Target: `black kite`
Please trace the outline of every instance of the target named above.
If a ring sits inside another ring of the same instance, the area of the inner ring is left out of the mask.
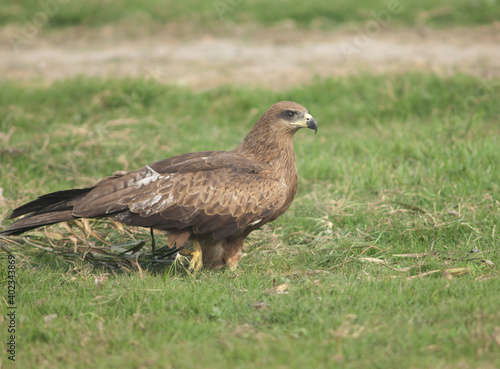
[[[317,123],[304,107],[296,103],[284,101],[275,104],[265,112],[239,146],[231,151],[208,151],[183,154],[150,164],[132,172],[118,172],[88,188],[67,190],[47,194],[14,210],[10,219],[28,214],[0,233],[4,235],[15,235],[42,226],[82,218],[108,217],[127,225],[146,227],[170,232],[168,246],[177,248],[192,247],[194,251],[191,266],[198,270],[202,264],[202,257],[211,268],[224,266],[235,267],[241,257],[241,251],[245,240],[249,233],[267,223],[276,219],[287,210],[295,196],[298,186],[298,178],[292,139],[295,132],[304,126],[317,131]]]

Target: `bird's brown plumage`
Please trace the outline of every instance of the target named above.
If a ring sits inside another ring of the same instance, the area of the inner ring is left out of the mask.
[[[188,246],[194,239],[199,241],[205,261],[211,267],[228,266],[235,267],[239,260],[244,241],[250,232],[282,215],[289,207],[297,191],[298,181],[292,138],[294,133],[302,126],[317,130],[317,124],[304,107],[295,102],[278,102],[266,111],[239,146],[231,151],[212,151],[183,154],[150,164],[130,173],[118,172],[114,175],[103,179],[91,187],[57,192],[43,196],[14,210],[10,218],[29,214],[0,233],[8,235],[21,233],[40,226],[78,218],[108,217],[127,225],[147,227],[170,232],[168,244],[179,248]]]

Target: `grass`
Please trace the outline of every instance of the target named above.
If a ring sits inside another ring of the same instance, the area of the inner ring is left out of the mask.
[[[411,72],[405,75],[355,76],[313,82],[310,86],[279,92],[224,87],[204,92],[193,92],[144,80],[99,80],[84,77],[41,86],[6,80],[0,82],[0,183],[4,199],[0,211],[3,227],[7,226],[6,216],[16,206],[46,192],[89,185],[116,170],[131,170],[144,164],[179,153],[196,150],[230,149],[237,145],[265,109],[277,100],[290,99],[306,105],[320,125],[317,136],[302,130],[294,138],[301,186],[294,204],[282,218],[252,235],[244,250],[246,254],[236,271],[204,271],[193,277],[186,273],[144,268],[126,272],[97,267],[73,257],[64,259],[31,247],[22,237],[3,240],[17,257],[18,365],[28,368],[69,367],[274,368],[278,367],[419,368],[492,368],[500,366],[499,257],[497,228],[500,221],[500,200],[498,152],[500,132],[499,81],[460,75],[445,77]],[[81,230],[73,234],[60,225],[46,228],[55,244],[101,247],[103,242]],[[96,233],[108,243],[149,238],[145,231],[131,229],[121,232],[109,224],[92,224]],[[30,242],[51,246],[43,232],[30,234]],[[0,328],[1,341],[6,343],[6,319]],[[7,260],[2,258],[0,268],[7,270]],[[4,353],[0,360],[9,365]]]
[[[284,0],[271,2],[260,0],[232,1],[226,0],[218,0],[203,2],[188,0],[182,2],[154,0],[141,1],[137,0],[113,0],[104,2],[94,1],[89,3],[60,1],[42,2],[35,0],[22,0],[0,5],[0,22],[24,25],[31,23],[36,24],[47,23],[49,27],[55,28],[73,26],[100,26],[125,22],[135,27],[139,24],[166,24],[174,22],[219,26],[221,22],[252,22],[265,25],[276,25],[290,20],[301,27],[326,29],[344,25],[364,23],[375,18],[373,12],[380,14],[390,10],[390,22],[395,25],[404,26],[415,26],[429,25],[434,27],[488,24],[498,19],[500,15],[500,6],[496,0],[442,0],[438,1],[426,0],[415,2],[390,2],[382,0],[370,1],[364,0],[352,2],[346,0],[333,2],[326,0],[311,0],[306,7],[300,0]]]

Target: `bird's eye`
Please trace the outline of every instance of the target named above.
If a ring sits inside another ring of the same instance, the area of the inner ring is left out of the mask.
[[[285,114],[286,117],[288,118],[292,118],[296,115],[295,114],[293,111],[286,111]]]

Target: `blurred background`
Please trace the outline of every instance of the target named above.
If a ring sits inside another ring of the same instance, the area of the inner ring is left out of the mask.
[[[50,0],[2,1],[0,8],[0,73],[4,77],[26,80],[38,78],[48,82],[78,75],[106,77],[153,77],[155,81],[200,89],[208,89],[224,84],[264,87],[279,90],[310,82],[316,77],[337,76],[367,71],[371,73],[423,70],[441,73],[467,72],[482,76],[497,76],[500,71],[500,5],[497,0],[424,0],[420,1],[376,0],[347,1],[311,0],[306,3],[299,0],[215,0],[211,1],[119,0],[88,1]]]

